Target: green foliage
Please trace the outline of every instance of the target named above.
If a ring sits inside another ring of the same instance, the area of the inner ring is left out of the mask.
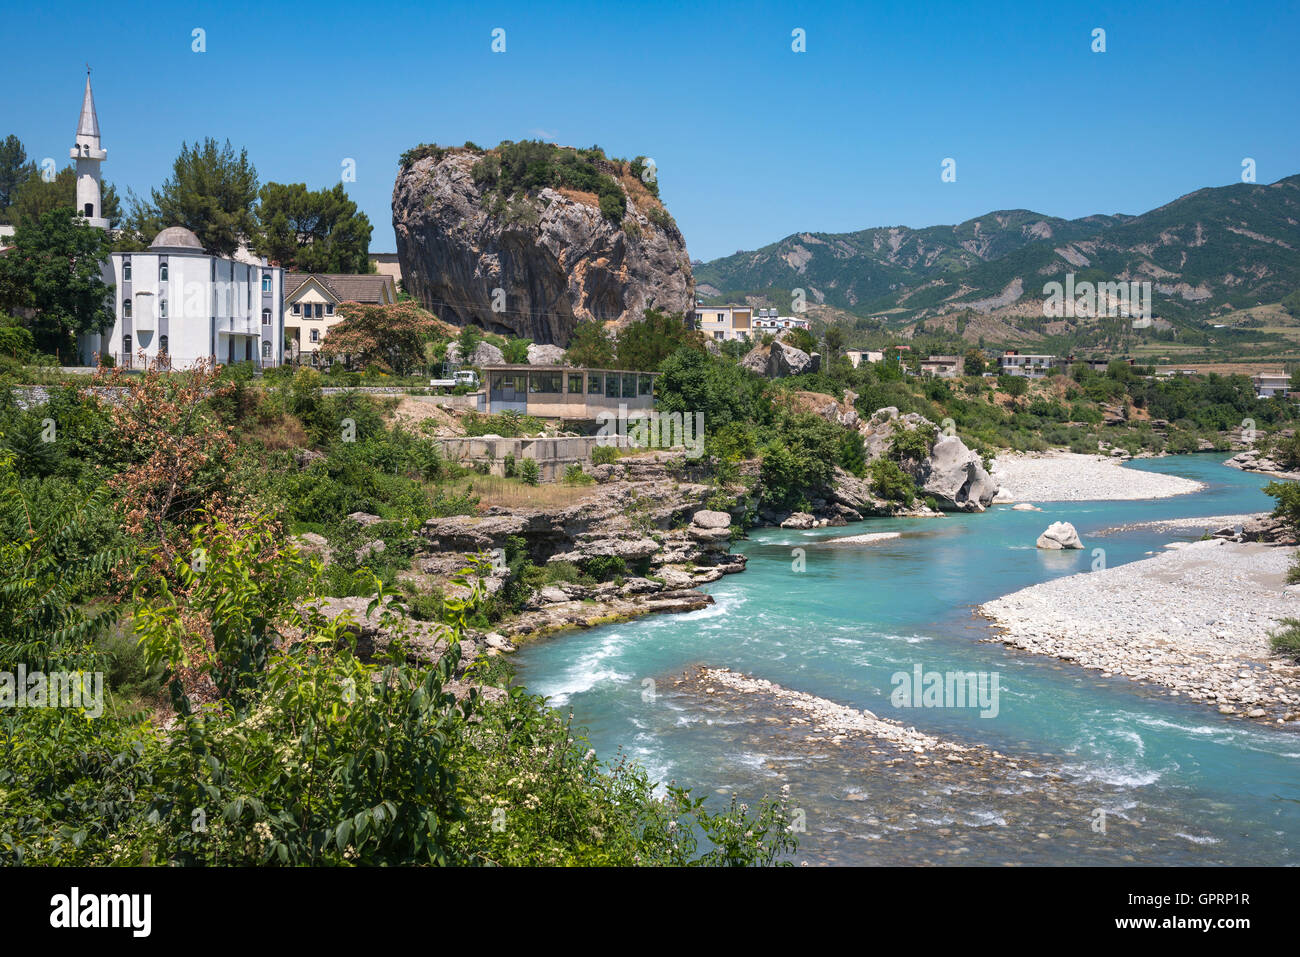
[[[112,288],[102,281],[100,265],[110,251],[107,232],[84,223],[71,207],[59,207],[43,214],[38,220],[25,219],[15,230],[14,248],[0,258],[0,310],[32,309],[36,314],[29,325],[37,348],[51,353],[58,349],[66,358],[74,354],[74,334],[102,329],[113,321],[107,304]]]
[[[617,447],[610,445],[596,445],[592,450],[592,461],[594,465],[603,465],[615,463],[619,456]]]
[[[901,422],[892,439],[888,453],[890,458],[897,462],[920,462],[930,455],[939,430],[932,424],[926,423],[913,427],[903,427]]]
[[[582,565],[584,573],[599,582],[609,581],[627,575],[627,568],[625,560],[621,556],[598,555],[587,559]]]
[[[539,484],[540,478],[540,469],[535,459],[529,458],[525,458],[520,462],[519,469],[519,476],[524,483],[531,486],[535,486]]]
[[[528,360],[528,347],[532,344],[532,340],[524,338],[512,338],[507,341],[502,351],[505,363],[514,364],[526,364]]]
[[[625,370],[651,372],[657,371],[665,359],[681,348],[696,343],[696,334],[688,328],[681,314],[669,314],[653,308],[645,310],[641,321],[629,323],[619,330],[616,343],[617,367]]]
[[[917,494],[915,482],[895,461],[882,457],[872,462],[867,469],[873,493],[886,500],[900,502],[911,508]]]
[[[1280,630],[1270,635],[1270,646],[1275,653],[1300,661],[1300,619],[1292,618],[1285,618],[1280,620],[1279,624],[1283,626]]]
[[[848,430],[840,437],[838,465],[847,472],[858,477],[863,477],[866,473],[866,456],[864,442],[861,435],[855,430]]]
[[[584,470],[581,464],[574,463],[568,466],[565,471],[563,478],[564,484],[574,486],[592,485],[596,480]]]
[[[230,257],[237,251],[242,237],[253,237],[259,234],[253,208],[259,193],[257,172],[244,149],[236,153],[228,140],[222,147],[215,139],[207,138],[191,147],[185,142],[173,165],[172,174],[160,188],[152,190],[149,202],[134,201],[127,228],[147,244],[163,227],[182,226],[193,231],[209,254]]]
[[[615,342],[605,332],[602,324],[594,321],[580,321],[576,325],[570,337],[566,353],[566,362],[572,366],[588,368],[606,369],[615,367]]]
[[[1289,481],[1272,481],[1264,488],[1264,492],[1275,499],[1276,503],[1272,515],[1280,519],[1293,531],[1300,531],[1300,483]]]
[[[260,228],[257,250],[271,260],[280,262],[286,269],[318,273],[369,273],[372,268],[367,254],[372,228],[368,218],[347,195],[342,183],[336,183],[333,188],[309,191],[305,184],[268,183],[261,188],[256,213]]]
[[[504,141],[474,164],[471,172],[475,182],[487,195],[497,197],[502,204],[520,194],[531,196],[546,187],[563,187],[578,191],[596,194],[600,213],[617,225],[622,223],[626,208],[626,196],[622,187],[602,166],[610,162],[599,149],[577,150],[536,140]]]
[[[766,502],[777,507],[790,507],[806,499],[809,493],[826,488],[832,477],[835,464],[839,461],[842,430],[817,414],[804,412],[784,416],[779,424],[774,437],[763,449],[759,478],[760,496]]]

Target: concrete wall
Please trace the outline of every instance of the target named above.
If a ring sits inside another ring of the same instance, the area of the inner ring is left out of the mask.
[[[490,461],[490,474],[503,475],[506,455],[513,455],[517,464],[526,458],[537,460],[542,482],[553,482],[562,479],[566,468],[571,464],[590,464],[592,452],[602,437],[596,436],[578,436],[547,438],[508,438],[474,437],[437,439],[445,458],[469,466],[478,461]],[[617,440],[615,436],[606,436],[605,444],[614,444]]]

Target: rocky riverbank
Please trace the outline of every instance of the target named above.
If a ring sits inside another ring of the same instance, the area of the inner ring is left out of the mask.
[[[1000,501],[1035,502],[1111,500],[1132,500],[1170,497],[1198,491],[1204,487],[1201,483],[1180,477],[1125,468],[1119,458],[1058,451],[1040,453],[1005,453],[994,459],[991,476],[1001,487]]]
[[[1300,666],[1270,654],[1269,637],[1281,618],[1300,615],[1300,595],[1284,581],[1293,550],[1259,543],[1241,543],[1214,539],[1183,544],[1180,548],[1138,562],[1043,582],[980,606],[978,610],[1003,630],[994,640],[1037,654],[1048,655],[1105,673],[1163,687],[1168,693],[1217,707],[1220,712],[1284,724],[1300,720]]]

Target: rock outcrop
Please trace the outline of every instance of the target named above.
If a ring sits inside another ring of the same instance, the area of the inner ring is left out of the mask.
[[[1036,544],[1036,548],[1049,550],[1072,549],[1082,549],[1083,545],[1074,526],[1067,522],[1054,522],[1038,537]]]
[[[963,511],[981,511],[992,503],[999,489],[999,483],[987,472],[979,455],[970,449],[955,435],[943,435],[928,419],[916,413],[899,414],[895,407],[887,407],[876,411],[871,418],[859,426],[869,458],[873,460],[888,454],[899,431],[921,429],[932,430],[935,436],[928,455],[918,460],[906,459],[900,465],[915,481],[922,496],[933,497],[943,509]]]
[[[527,362],[531,365],[562,365],[565,361],[565,350],[557,346],[530,344],[527,348]]]
[[[661,205],[633,176],[616,177],[628,200],[621,225],[601,213],[594,194],[549,188],[503,200],[475,181],[472,169],[486,154],[471,149],[455,149],[415,160],[398,174],[393,193],[393,222],[405,288],[443,320],[463,326],[471,322],[498,334],[528,338],[538,343],[565,345],[579,320],[613,321],[620,324],[640,319],[647,307],[680,314],[693,307],[693,278],[684,239]]]
[[[742,366],[752,372],[771,378],[781,378],[795,375],[816,373],[820,369],[821,357],[816,353],[806,353],[778,339],[766,346],[762,345],[755,346],[741,361]]]

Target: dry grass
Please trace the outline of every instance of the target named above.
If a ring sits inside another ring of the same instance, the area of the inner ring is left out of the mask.
[[[490,475],[468,476],[446,486],[450,491],[471,493],[479,498],[481,507],[499,506],[515,508],[520,507],[561,507],[580,503],[592,497],[596,490],[596,486],[571,486],[560,483],[548,483],[530,486],[519,480]]]
[[[595,207],[599,207],[599,199],[597,195],[593,193],[575,190],[567,187],[560,187],[556,190],[566,198],[577,203]]]

